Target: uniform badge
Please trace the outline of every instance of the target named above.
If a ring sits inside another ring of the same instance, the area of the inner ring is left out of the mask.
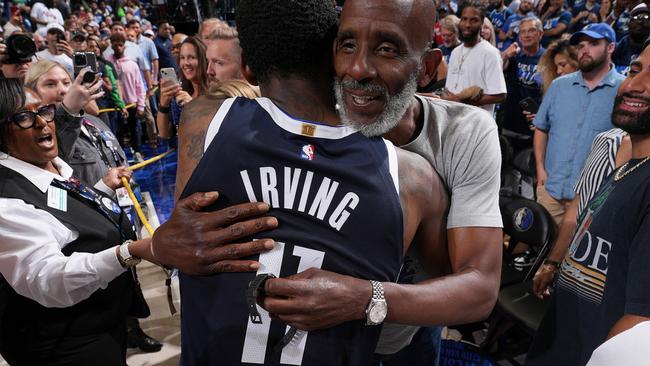
[[[101,200],[104,206],[113,212],[117,214],[119,214],[121,210],[120,206],[108,197],[103,197]]]
[[[315,134],[316,126],[311,124],[305,124],[307,123],[303,124],[302,123],[302,127],[301,134],[303,135],[310,136],[314,136]]]
[[[312,161],[314,157],[314,149],[313,145],[309,144],[303,146],[301,152],[301,158]]]

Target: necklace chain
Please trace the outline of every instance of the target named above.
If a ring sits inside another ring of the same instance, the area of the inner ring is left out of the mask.
[[[631,168],[627,171],[628,164],[629,166],[629,161],[624,164],[616,173],[614,177],[614,181],[618,181],[620,180],[635,170],[649,160],[650,160],[650,156],[648,156],[641,161],[637,163]]]
[[[459,75],[454,88],[458,89],[457,88],[461,70],[465,61],[465,59],[468,55],[474,48],[477,45],[470,47],[466,47],[464,43],[463,44],[461,50],[461,54],[460,61],[458,67],[457,72]],[[466,52],[462,52],[466,50],[468,51]]]

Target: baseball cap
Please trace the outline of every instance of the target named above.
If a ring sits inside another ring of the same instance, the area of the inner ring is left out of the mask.
[[[59,31],[62,33],[65,33],[64,27],[57,23],[48,23],[46,27],[46,33],[51,33],[58,30]]]
[[[631,10],[630,15],[632,17],[640,13],[650,13],[650,9],[648,7],[645,3],[641,3],[636,6]]]
[[[82,32],[75,32],[71,38],[72,40],[85,41],[87,38],[86,34]]]
[[[148,35],[154,37],[155,37],[155,35],[153,31],[151,30],[145,30],[144,33],[144,35]]]
[[[605,23],[593,23],[586,26],[580,31],[573,34],[570,39],[570,44],[574,45],[578,44],[578,40],[581,35],[585,35],[591,38],[596,39],[606,39],[612,43],[616,43],[616,35],[612,27]]]

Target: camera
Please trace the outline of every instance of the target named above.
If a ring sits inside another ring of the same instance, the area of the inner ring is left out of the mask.
[[[6,64],[16,64],[30,62],[37,51],[36,45],[31,38],[23,34],[13,34],[4,41],[7,47],[7,59],[3,62]]]
[[[90,67],[90,71],[85,74],[83,78],[83,83],[90,83],[94,82],[97,71],[98,73],[97,66],[96,55],[91,52],[78,52],[73,55],[73,60],[74,76],[75,78],[79,75],[80,71],[87,67]]]

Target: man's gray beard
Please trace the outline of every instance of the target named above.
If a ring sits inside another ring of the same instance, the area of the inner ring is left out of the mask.
[[[405,114],[410,104],[410,102],[417,90],[417,76],[419,73],[419,67],[409,77],[403,89],[392,97],[386,89],[386,88],[374,82],[362,84],[355,80],[350,80],[340,81],[336,79],[334,85],[334,91],[338,108],[339,115],[343,124],[353,128],[368,137],[380,136],[392,130],[399,122]],[[361,90],[375,94],[382,94],[386,102],[385,108],[373,123],[366,124],[357,122],[350,119],[347,112],[345,103],[344,88]]]

